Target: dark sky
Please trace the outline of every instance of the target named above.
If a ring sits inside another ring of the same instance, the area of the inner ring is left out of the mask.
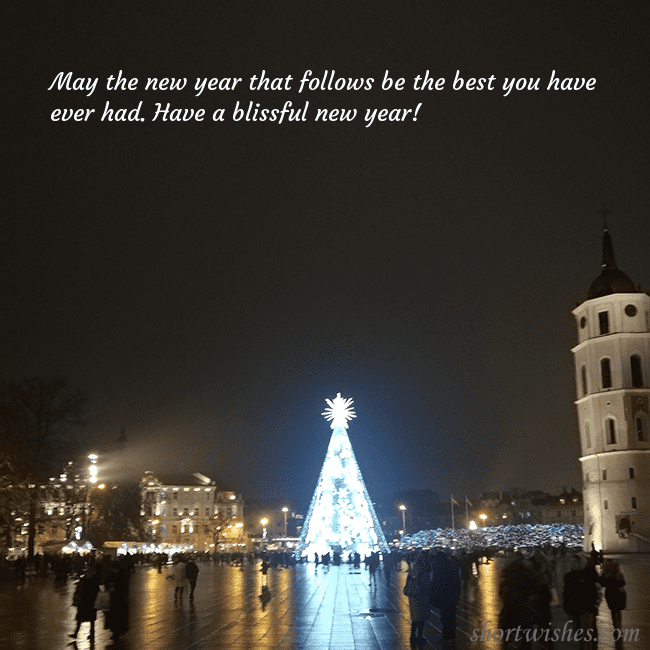
[[[571,312],[599,272],[604,201],[620,269],[648,288],[649,155],[648,8],[645,3],[460,3],[337,3],[162,2],[124,12],[82,4],[47,3],[38,9],[14,2],[2,124],[9,144],[0,272],[0,372],[3,377],[65,374],[91,398],[83,434],[89,446],[115,439],[124,425],[131,446],[128,467],[106,457],[105,472],[117,478],[127,471],[202,471],[239,487],[246,498],[281,497],[297,507],[310,500],[331,432],[320,412],[337,392],[354,399],[358,415],[349,434],[370,491],[376,500],[408,487],[433,489],[443,497],[516,486],[554,491],[580,483],[571,348],[576,340]],[[311,102],[306,122],[233,122],[234,103],[279,109],[289,99],[295,108]],[[304,71],[375,79],[372,91],[297,91]],[[207,111],[203,123],[152,122],[156,102]],[[417,108],[417,121],[363,123],[366,108]],[[96,92],[48,89],[59,72],[100,80]],[[594,91],[546,91],[553,69],[559,77],[596,78]],[[132,110],[142,100],[144,122],[101,122],[105,102]],[[264,71],[270,77],[292,77],[291,90],[250,92],[247,79]],[[243,77],[236,90],[193,92],[196,77]],[[314,122],[315,110],[322,108],[357,108],[359,116],[351,122]],[[452,90],[457,69],[463,78],[495,76],[494,91]],[[143,91],[147,77],[187,77],[184,91]],[[95,108],[89,122],[52,122],[49,115],[57,108]],[[444,91],[413,91],[413,78],[426,72],[446,80]],[[540,90],[502,92],[503,78],[540,78]],[[105,91],[105,80],[119,72],[140,82],[136,91]],[[384,72],[407,80],[403,91],[381,91]],[[215,109],[226,108],[226,122],[211,121]]]

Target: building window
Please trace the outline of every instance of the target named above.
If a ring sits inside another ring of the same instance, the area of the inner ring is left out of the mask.
[[[165,507],[162,512],[162,516],[166,517],[167,515],[167,510]]]
[[[173,534],[176,534],[177,532],[177,527],[178,526],[174,525],[173,524],[172,529]]]
[[[614,420],[611,418],[606,419],[607,439],[607,444],[611,445],[616,444],[617,440],[616,439],[616,429]]]
[[[605,480],[607,479],[607,470],[605,469],[603,469],[602,474],[602,479]]]
[[[557,511],[557,517],[560,518],[561,516],[561,511]]]
[[[184,516],[188,516],[189,514],[189,510],[188,508],[184,508],[183,513]]]
[[[588,471],[586,474],[586,482],[589,482],[590,478],[590,475]]]
[[[629,470],[629,478],[631,479],[635,479],[635,473],[634,468],[630,467]]]
[[[631,505],[633,510],[636,511],[637,507],[637,501],[636,497],[631,497]]]
[[[162,524],[161,527],[161,534],[166,534],[166,524]]]
[[[583,396],[587,395],[588,390],[587,389],[587,381],[586,366],[582,364],[581,371],[581,380],[582,394]]]
[[[609,334],[609,316],[607,311],[599,312],[599,320],[600,334]]]
[[[173,516],[177,516],[178,512],[177,513],[177,509],[178,508],[174,507],[172,513],[173,511]]]
[[[586,449],[590,449],[592,445],[591,440],[590,430],[589,423],[587,420],[585,423],[585,433]]]
[[[575,517],[576,515],[576,510],[572,510],[571,513],[572,511],[572,517]]]
[[[606,500],[604,500],[604,509],[608,509],[608,501]]]
[[[644,441],[645,439],[644,432],[643,421],[641,417],[637,417],[636,420],[636,425],[637,437],[638,441]]]
[[[638,355],[634,355],[630,357],[630,366],[631,370],[632,386],[636,388],[640,388],[643,387],[643,378],[641,362],[641,357]]]
[[[205,516],[208,517],[210,516],[210,512],[209,508],[206,508],[205,511]]]
[[[195,507],[194,514],[195,516],[199,516],[199,507],[197,507],[199,506]]]
[[[601,361],[601,373],[602,389],[611,388],[612,385],[611,380],[611,364],[609,358],[603,358]]]
[[[173,492],[173,500],[178,500],[178,492]]]

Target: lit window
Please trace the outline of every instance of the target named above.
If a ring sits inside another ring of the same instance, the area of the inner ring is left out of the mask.
[[[606,358],[601,360],[601,373],[602,389],[611,388],[612,384],[611,379],[611,368],[610,359]]]

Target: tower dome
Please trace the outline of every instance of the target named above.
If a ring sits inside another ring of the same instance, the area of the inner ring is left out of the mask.
[[[612,240],[606,224],[605,223],[603,238],[602,270],[599,276],[595,279],[590,288],[588,293],[587,300],[618,293],[635,293],[638,291],[635,286],[633,281],[623,272],[617,268],[613,248]]]

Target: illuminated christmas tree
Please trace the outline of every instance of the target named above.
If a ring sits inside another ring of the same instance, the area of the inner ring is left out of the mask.
[[[363,556],[375,551],[387,551],[388,547],[360,471],[347,433],[348,421],[356,416],[352,407],[353,399],[343,399],[340,392],[334,400],[326,400],[328,407],[323,414],[327,420],[331,420],[332,435],[318,482],[301,534],[296,556],[308,556],[311,560],[315,553],[340,552],[346,557],[350,552],[358,552]]]

